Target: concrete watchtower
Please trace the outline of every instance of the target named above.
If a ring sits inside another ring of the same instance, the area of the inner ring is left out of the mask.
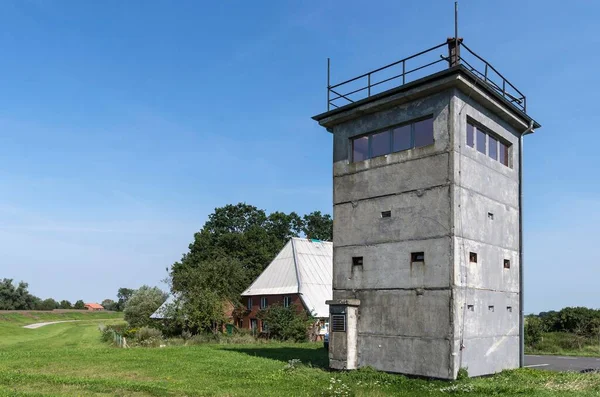
[[[333,254],[333,299],[330,303],[330,366],[341,370],[367,366],[386,371],[454,380],[460,367],[467,368],[471,377],[522,366],[522,220],[521,213],[522,138],[541,126],[526,114],[526,97],[485,60],[473,52],[461,40],[449,39],[445,43],[339,84],[328,84],[328,112],[312,117],[333,134],[334,223]]]

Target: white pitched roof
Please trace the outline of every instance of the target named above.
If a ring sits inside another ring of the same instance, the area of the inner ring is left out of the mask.
[[[325,242],[300,238],[292,238],[269,265],[253,283],[250,287],[243,292],[241,296],[273,295],[292,294],[299,293],[305,305],[316,317],[323,318],[329,316],[329,311],[325,301],[332,299],[332,262],[333,246],[331,242]]]
[[[174,295],[169,295],[166,300],[150,317],[150,318],[155,319],[163,319],[167,318],[167,310],[168,306],[174,303],[176,299],[172,296]]]

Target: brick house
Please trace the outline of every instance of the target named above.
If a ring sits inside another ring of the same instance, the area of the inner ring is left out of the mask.
[[[263,325],[257,317],[258,311],[276,303],[286,306],[295,305],[301,309],[309,311],[316,319],[328,319],[329,315],[328,306],[324,303],[332,297],[332,271],[333,249],[332,243],[301,238],[292,238],[261,274],[242,294],[242,302],[246,308],[243,317],[236,319],[236,324],[239,328],[254,329],[259,332],[263,332]]]
[[[89,311],[103,311],[104,309],[105,308],[101,305],[96,303],[87,303],[83,306]]]

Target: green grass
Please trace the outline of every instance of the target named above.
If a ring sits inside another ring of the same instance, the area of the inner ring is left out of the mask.
[[[280,344],[171,346],[163,348],[140,348],[120,349],[108,346],[101,342],[97,326],[100,319],[96,317],[78,322],[51,325],[33,330],[23,329],[22,325],[29,320],[0,318],[0,395],[24,396],[287,396],[353,395],[358,396],[426,396],[459,395],[480,396],[566,396],[575,395],[594,396],[600,394],[600,375],[588,374],[562,374],[530,369],[505,372],[496,376],[455,382],[429,381],[382,373],[367,369],[349,372],[330,372],[326,370],[327,354],[320,344]],[[284,370],[290,359],[299,359],[304,364],[293,370]],[[54,321],[45,317],[42,321]]]
[[[600,355],[600,341],[596,338],[578,338],[575,334],[560,332],[552,332],[543,334],[543,339],[534,347],[527,347],[526,354],[551,355],[578,356],[596,357]]]

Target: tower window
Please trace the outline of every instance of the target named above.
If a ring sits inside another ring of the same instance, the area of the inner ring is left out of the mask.
[[[466,140],[467,146],[478,149],[477,150],[481,153],[486,155],[494,160],[498,161],[509,168],[509,149],[511,144],[501,139],[495,134],[491,133],[471,122],[467,122]]]
[[[384,218],[390,218],[391,216],[391,211],[384,211],[382,212],[381,213],[381,217]]]
[[[352,140],[352,161],[357,162],[391,153],[415,148],[430,145],[434,143],[433,125],[433,116],[428,118],[419,120],[397,127],[395,127],[353,139]]]
[[[510,260],[506,259],[504,259],[504,268],[506,269],[510,269]]]
[[[469,257],[469,261],[472,263],[477,263],[477,253],[473,252],[470,252]]]
[[[360,257],[352,257],[352,265],[355,266],[362,266],[363,264],[363,258],[362,256]]]

